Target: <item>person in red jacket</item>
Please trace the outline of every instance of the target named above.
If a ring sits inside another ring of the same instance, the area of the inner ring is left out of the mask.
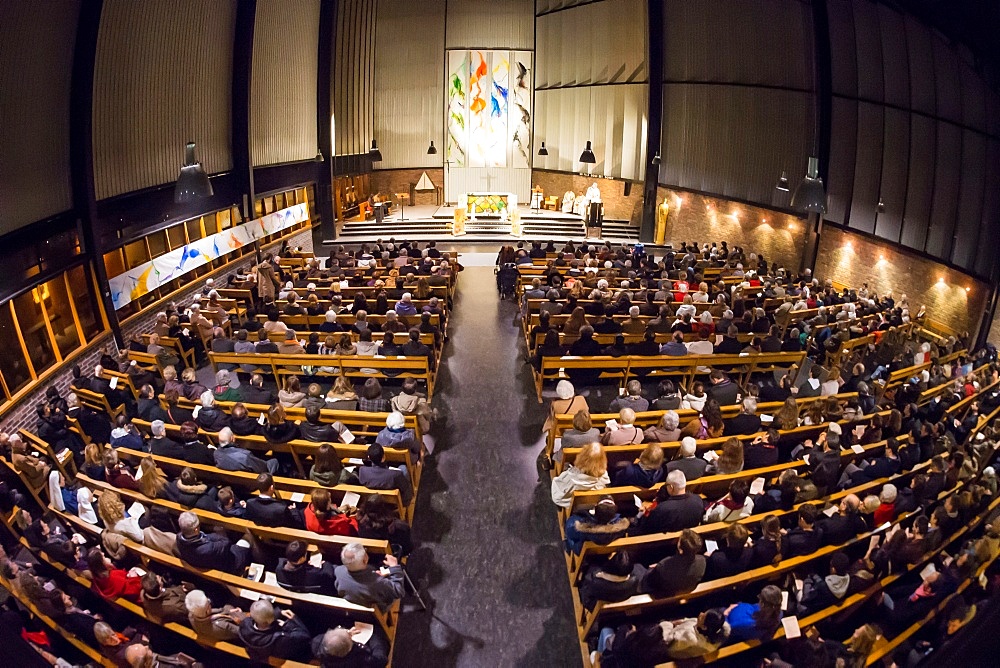
[[[880,526],[885,523],[894,521],[896,517],[895,503],[897,495],[897,490],[895,486],[891,484],[885,484],[882,488],[879,496],[880,504],[874,513],[874,521],[876,527]]]
[[[342,512],[332,503],[329,490],[321,487],[312,491],[311,496],[311,501],[304,512],[306,529],[322,535],[335,535],[358,536],[358,525],[356,519]]]
[[[92,589],[105,599],[109,600],[122,597],[134,603],[140,604],[142,589],[140,576],[130,575],[124,570],[115,568],[111,561],[107,559],[99,547],[94,547],[87,553],[87,562],[92,578]]]

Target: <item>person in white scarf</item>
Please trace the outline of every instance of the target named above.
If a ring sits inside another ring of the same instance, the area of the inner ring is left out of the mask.
[[[81,486],[77,493],[78,507],[78,514],[81,519],[89,524],[98,525],[98,518],[93,505],[94,496],[91,490],[87,487]]]
[[[48,479],[48,490],[50,498],[50,502],[58,511],[65,512],[66,508],[63,498],[61,482],[62,477],[60,471],[53,469],[50,473]]]

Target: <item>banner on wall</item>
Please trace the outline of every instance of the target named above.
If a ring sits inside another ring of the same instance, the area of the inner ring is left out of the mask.
[[[109,279],[112,301],[116,310],[163,285],[209,262],[255,241],[308,220],[309,216],[307,204],[301,203],[209,236],[176,249]]]

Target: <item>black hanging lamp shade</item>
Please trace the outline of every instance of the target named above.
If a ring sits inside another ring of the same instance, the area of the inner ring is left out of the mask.
[[[543,140],[537,154],[540,156],[548,156],[549,154],[544,142]]]
[[[372,139],[371,146],[369,153],[370,159],[374,162],[378,162],[382,161],[382,155],[377,145],[376,140]]]
[[[652,159],[651,162],[654,165],[660,165],[661,163],[661,157],[659,152],[657,152]]]
[[[776,186],[776,190],[784,192],[788,192],[790,190],[787,175],[785,171],[783,170],[779,179]]]
[[[792,207],[801,211],[825,214],[827,210],[825,189],[822,180],[818,174],[818,158],[810,157],[808,163],[808,172],[793,194],[791,201]]]
[[[211,197],[214,193],[213,189],[207,174],[200,163],[195,160],[195,142],[187,142],[185,150],[185,161],[180,170],[175,186],[174,199],[175,203],[188,203],[200,198]]]
[[[596,162],[596,158],[594,153],[592,149],[592,142],[587,140],[585,148],[581,154],[580,159],[580,163],[595,164]]]
[[[434,155],[438,153],[438,151],[434,144],[433,140],[432,139],[426,153],[429,155]]]

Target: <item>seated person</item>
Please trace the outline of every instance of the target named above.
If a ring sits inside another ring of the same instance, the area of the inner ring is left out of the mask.
[[[388,664],[389,645],[379,633],[375,633],[364,643],[354,642],[353,637],[359,632],[356,627],[349,629],[338,627],[313,638],[311,646],[314,659],[318,660],[323,668],[355,666],[359,668],[382,668]]]
[[[302,528],[303,524],[300,513],[296,512],[295,506],[289,502],[276,498],[273,477],[268,473],[259,473],[256,480],[256,488],[260,494],[247,498],[245,518],[246,519],[262,526]]]
[[[619,412],[617,428],[611,428],[610,426],[602,437],[601,442],[605,445],[611,446],[620,445],[637,444],[643,442],[644,435],[642,430],[634,425],[635,417],[635,412],[629,408],[622,408]]]
[[[229,421],[229,416],[216,406],[216,398],[212,391],[207,390],[200,396],[200,408],[196,417],[195,421],[201,429],[211,432],[217,432],[228,425]]]
[[[675,596],[694,590],[702,580],[706,569],[706,559],[702,552],[704,544],[700,536],[689,529],[684,529],[677,542],[677,554],[665,558],[650,567],[640,583],[639,591],[658,598]]]
[[[277,473],[279,466],[278,460],[274,458],[264,460],[257,457],[248,450],[236,445],[232,429],[228,426],[220,430],[218,437],[220,443],[214,453],[215,464],[217,468],[227,471],[238,471],[254,473],[269,473],[273,475]]]
[[[649,443],[640,455],[637,461],[629,463],[625,466],[616,470],[613,480],[614,486],[633,486],[649,488],[663,480],[665,476],[663,465],[664,454],[660,445],[656,443]]]
[[[291,591],[310,593],[316,593],[336,596],[336,581],[333,564],[325,562],[319,567],[313,565],[308,561],[307,546],[304,542],[296,540],[287,544],[284,558],[279,558],[276,570],[276,576],[279,585]]]
[[[699,496],[686,491],[686,478],[683,471],[675,470],[668,473],[665,483],[659,488],[655,501],[651,504],[644,504],[637,518],[635,529],[635,534],[646,534],[672,532],[700,525],[704,508],[703,499]]]
[[[627,383],[625,395],[615,398],[611,403],[607,412],[617,412],[624,408],[629,408],[636,412],[643,412],[649,410],[649,401],[641,396],[642,390],[642,384],[637,380],[633,379]]]
[[[239,624],[246,615],[238,608],[228,605],[221,608],[213,608],[211,601],[202,590],[195,589],[187,593],[184,603],[188,614],[187,619],[189,624],[202,638],[212,641],[231,641],[238,638]]]
[[[198,508],[209,511],[215,511],[217,491],[215,487],[210,487],[199,480],[195,471],[189,467],[185,467],[177,478],[170,482],[163,490],[163,495],[168,499],[189,508]]]
[[[616,602],[626,600],[637,593],[640,582],[647,569],[641,564],[635,563],[631,552],[623,550],[614,553],[605,564],[596,563],[587,568],[580,583],[579,590],[582,604],[588,609],[592,609],[598,601]]]
[[[678,458],[665,464],[667,473],[674,471],[679,471],[683,472],[686,480],[694,480],[703,476],[709,463],[702,458],[697,457],[697,442],[693,437],[687,436],[682,439],[680,447],[678,451]]]
[[[341,433],[346,429],[343,424],[338,421],[331,424],[327,423],[321,422],[321,412],[320,408],[314,406],[310,406],[305,409],[305,421],[298,425],[300,437],[311,442],[324,443],[339,442]]]
[[[399,489],[404,506],[409,504],[413,495],[413,489],[409,474],[404,464],[397,467],[390,467],[384,460],[385,455],[383,446],[377,444],[373,444],[368,447],[365,463],[357,468],[357,474],[360,484],[371,489],[382,490]]]
[[[251,605],[249,616],[243,619],[239,626],[239,637],[245,646],[252,661],[266,663],[272,658],[303,660],[309,660],[311,636],[305,624],[290,610],[276,610],[269,600],[261,598]]]
[[[187,510],[178,517],[179,532],[176,541],[177,551],[181,560],[191,567],[204,570],[214,569],[237,575],[242,574],[250,563],[251,557],[251,548],[232,543],[226,536],[214,533],[208,534],[201,531],[198,516]]]
[[[340,596],[355,604],[376,607],[384,611],[392,606],[393,602],[404,595],[404,576],[396,558],[391,555],[385,555],[384,562],[390,572],[385,577],[368,565],[369,558],[365,548],[359,543],[350,543],[341,550],[341,565],[336,567],[335,572],[337,589]]]
[[[818,513],[817,505],[805,504],[800,507],[798,513],[798,523],[796,527],[789,531],[782,542],[783,557],[787,558],[806,555],[813,553],[820,547],[822,540],[822,534],[815,526]]]
[[[394,411],[386,417],[386,426],[376,435],[375,443],[385,448],[400,449],[408,448],[413,456],[419,456],[421,448],[412,429],[405,428],[405,417],[402,413]]]
[[[612,497],[603,497],[594,508],[588,511],[580,511],[571,515],[565,523],[565,541],[567,550],[579,554],[585,542],[589,541],[602,545],[607,544],[625,535],[630,526],[629,520],[618,514],[617,507]]]

